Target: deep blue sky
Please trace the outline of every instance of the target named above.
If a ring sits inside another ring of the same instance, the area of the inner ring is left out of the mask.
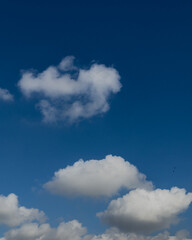
[[[82,158],[86,160],[91,159],[102,159],[108,154],[120,155],[138,167],[159,188],[169,188],[173,186],[183,187],[192,192],[192,176],[191,172],[192,164],[192,57],[192,1],[137,1],[63,1],[36,1],[2,0],[0,4],[0,87],[9,89],[15,96],[15,102],[8,104],[0,101],[0,151],[1,155],[0,182],[1,194],[8,195],[11,191],[18,195],[22,204],[44,210],[53,222],[62,215],[66,220],[77,218],[87,226],[92,231],[98,231],[103,228],[97,219],[89,220],[95,213],[106,208],[100,201],[92,203],[88,200],[69,200],[50,195],[41,190],[41,185],[50,179],[55,171]],[[97,116],[74,125],[45,125],[41,123],[40,113],[36,110],[32,101],[26,101],[18,89],[17,84],[21,76],[21,70],[32,69],[44,70],[48,66],[58,64],[62,58],[68,55],[74,55],[82,66],[88,66],[92,60],[117,68],[121,76],[122,90],[111,99],[111,110],[102,116]],[[183,221],[179,226],[189,230],[192,214],[190,208],[185,216],[189,219]],[[56,209],[51,208],[53,200],[58,204]],[[86,215],[79,202],[83,205],[87,205]]]

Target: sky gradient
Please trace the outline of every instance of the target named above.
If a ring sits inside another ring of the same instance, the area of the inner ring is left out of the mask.
[[[191,235],[192,210],[190,206],[192,187],[192,177],[191,173],[192,163],[192,72],[191,68],[192,54],[192,3],[188,1],[122,1],[83,1],[71,0],[39,1],[7,0],[0,3],[0,131],[0,158],[1,162],[0,175],[0,206],[0,239],[4,240],[23,239],[27,240],[50,239],[57,236],[56,240],[137,240],[154,240],[149,235],[158,235],[158,240],[184,240],[187,230]],[[150,199],[149,209],[134,212],[133,202],[137,202],[136,211],[149,203],[146,199]],[[142,220],[143,216],[148,216],[152,211],[153,206],[153,212],[147,222]],[[34,234],[31,238],[24,233],[30,231]],[[122,216],[122,208],[127,215]],[[4,208],[11,211],[3,213]]]

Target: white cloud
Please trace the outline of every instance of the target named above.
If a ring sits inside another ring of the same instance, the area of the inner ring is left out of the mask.
[[[136,187],[151,189],[153,185],[151,182],[147,181],[145,175],[139,172],[135,166],[126,161],[123,158],[115,156],[109,155],[104,159],[100,160],[92,160],[86,161],[80,160],[76,162],[71,166],[67,166],[67,167],[56,172],[52,180],[44,185],[44,187],[54,194],[65,195],[81,195],[94,197],[101,196],[111,196],[117,193],[121,188],[131,189],[138,188]]]
[[[112,228],[112,229],[107,230],[106,233],[100,235],[94,236],[91,237],[90,240],[191,240],[187,237],[189,237],[189,232],[185,230],[184,230],[177,232],[175,236],[170,236],[169,232],[159,233],[158,235],[152,236],[140,235],[133,233],[128,234],[119,232],[115,229]]]
[[[59,69],[63,71],[67,71],[78,70],[78,69],[75,65],[74,67],[74,63],[75,57],[73,56],[68,56],[66,57],[62,60],[58,66]]]
[[[57,110],[54,106],[49,103],[49,101],[45,100],[41,100],[38,105],[37,105],[40,110],[41,114],[42,112],[43,117],[43,121],[46,122],[56,122],[58,120],[57,117]]]
[[[87,118],[103,113],[109,110],[109,105],[108,100],[111,95],[120,91],[121,86],[120,77],[115,68],[110,67],[100,64],[92,64],[89,69],[84,69],[78,68],[73,64],[74,58],[73,56],[65,57],[58,66],[51,66],[41,73],[36,74],[32,71],[24,72],[18,84],[23,94],[28,98],[33,96],[38,98],[39,102],[38,106],[43,114],[45,122],[50,122],[67,120],[73,122],[80,119]],[[50,111],[52,115],[49,115]]]
[[[43,212],[41,212],[37,209],[32,209],[34,208],[29,209],[22,206],[19,206],[18,199],[18,197],[14,194],[10,194],[6,197],[0,194],[0,224],[4,224],[10,226],[17,226],[25,222],[29,222],[34,220],[43,221],[45,218],[45,216]]]
[[[178,215],[182,212],[187,209],[192,201],[192,193],[186,194],[185,189],[180,189],[175,187],[170,190],[165,190],[157,189],[153,191],[149,191],[144,189],[139,189],[133,190],[121,198],[111,201],[106,211],[98,214],[103,222],[119,229],[124,232],[145,233],[149,233],[166,228],[167,228],[172,224],[178,222]]]
[[[157,235],[153,236],[140,235],[136,234],[129,234],[121,233],[112,228],[108,230],[104,233],[100,235],[86,235],[87,231],[85,227],[80,223],[76,220],[72,220],[74,221],[60,223],[57,228],[51,228],[49,224],[42,224],[40,225],[36,223],[31,223],[25,224],[19,228],[13,229],[4,234],[4,237],[0,238],[0,240],[57,240],[192,240],[188,238],[189,235],[187,231],[182,231],[178,232],[175,236],[171,236],[168,232],[161,233]]]
[[[4,237],[0,239],[1,240],[54,240],[80,240],[84,238],[82,238],[86,233],[86,228],[85,228],[81,226],[83,225],[76,220],[72,220],[74,221],[60,223],[58,227],[56,228],[51,228],[49,224],[43,224],[39,225],[36,223],[31,223],[25,224],[19,228],[13,229],[7,232]]]
[[[4,89],[0,88],[0,100],[7,101],[13,101],[14,99],[13,95],[6,89]]]

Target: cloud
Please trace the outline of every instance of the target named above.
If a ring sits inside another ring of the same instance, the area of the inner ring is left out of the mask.
[[[67,71],[78,70],[78,69],[75,65],[74,67],[74,63],[75,57],[73,56],[68,56],[66,57],[62,60],[58,66],[59,69],[63,71]]]
[[[188,238],[190,234],[189,233],[187,230],[180,230],[182,231],[178,231],[176,234],[176,236],[171,237],[171,239],[169,240],[186,240],[188,239],[191,240]]]
[[[158,189],[150,191],[143,189],[139,189],[133,190],[121,198],[111,201],[106,211],[98,214],[98,215],[104,223],[117,228],[124,232],[145,233],[149,233],[166,228],[167,228],[172,224],[178,222],[178,215],[182,212],[187,209],[192,201],[192,193],[186,194],[185,189],[180,189],[175,187],[170,190],[164,190]]]
[[[40,101],[37,105],[43,115],[45,122],[68,121],[73,122],[85,118],[89,118],[95,115],[102,114],[109,110],[109,103],[108,101],[110,96],[120,91],[121,86],[119,74],[115,68],[106,66],[102,64],[93,64],[87,69],[78,68],[74,64],[74,56],[69,56],[64,58],[58,66],[51,66],[42,72],[37,74],[33,71],[27,71],[23,73],[18,85],[22,92],[27,98],[35,97]]]
[[[178,232],[175,236],[171,236],[168,232],[161,233],[155,236],[149,236],[134,234],[129,234],[121,233],[112,228],[108,230],[104,233],[100,235],[87,235],[87,231],[85,227],[80,223],[76,220],[72,220],[74,221],[60,223],[57,228],[53,228],[48,224],[42,224],[40,225],[36,223],[31,223],[25,224],[19,228],[13,229],[4,234],[4,237],[0,238],[0,240],[58,240],[192,240],[188,238],[189,234],[187,231],[182,231]]]
[[[91,237],[90,240],[191,240],[187,237],[189,237],[189,232],[185,230],[180,230],[182,231],[177,232],[175,236],[170,236],[170,234],[169,232],[159,233],[158,235],[152,236],[140,235],[133,233],[128,234],[119,232],[114,228],[107,230],[106,233],[100,235],[94,236]]]
[[[43,212],[41,212],[37,209],[32,209],[34,208],[29,209],[22,206],[20,208],[18,201],[18,197],[14,194],[10,194],[6,197],[0,194],[0,224],[4,224],[10,226],[17,226],[25,222],[30,222],[34,220],[43,221],[45,218],[45,216]]]
[[[52,180],[45,184],[44,187],[52,193],[60,195],[78,195],[94,197],[103,196],[111,196],[117,193],[121,188],[132,189],[137,188],[137,187],[150,189],[153,187],[152,183],[146,180],[146,176],[138,171],[138,169],[133,165],[126,161],[122,158],[117,156],[108,155],[105,159],[99,160],[92,160],[86,161],[80,160],[76,162],[71,166],[67,166],[67,167],[56,172]]]
[[[55,227],[51,227],[49,223],[41,223],[45,218],[45,214],[36,209],[28,209],[24,207],[18,207],[18,199],[15,194],[11,194],[6,197],[1,195],[0,198],[0,224],[5,224],[12,227],[9,231],[5,232],[3,237],[0,238],[0,240],[68,240],[135,240],[192,240],[188,238],[190,234],[185,230],[179,231],[175,236],[171,236],[168,232],[161,233],[155,236],[149,236],[143,235],[136,233],[125,233],[117,228],[113,228],[107,229],[105,233],[98,235],[91,235],[87,233],[87,229],[77,220],[74,220],[67,222],[62,221],[59,225]],[[167,211],[174,212],[172,216],[175,216],[175,211],[169,209],[171,202],[174,206],[171,208],[177,208],[177,211],[181,211],[180,205],[184,205],[182,209],[187,208],[187,205],[191,200],[191,194],[186,194],[184,189],[175,188],[167,191],[177,195],[174,200],[170,199],[166,196],[163,197],[165,201],[168,201],[170,205],[165,207]],[[148,195],[148,200],[154,207],[154,204]],[[159,198],[159,195],[151,197],[153,199]],[[147,190],[138,189],[142,191],[147,192]],[[123,209],[125,206],[118,205]],[[138,196],[140,197],[145,199],[145,196]],[[161,213],[157,216],[161,218]],[[155,218],[150,216],[150,220]],[[137,199],[133,199],[135,200],[137,206]],[[166,222],[166,218],[164,214],[164,218]],[[187,204],[187,197],[189,198]],[[36,223],[32,221],[37,220]],[[129,206],[134,208],[133,205]],[[153,215],[157,215],[155,212]],[[148,208],[146,203],[146,208]],[[117,213],[119,210],[117,208]],[[144,216],[140,217],[143,218]]]
[[[13,229],[7,232],[3,238],[0,238],[0,240],[54,240],[79,240],[83,239],[82,236],[86,234],[86,228],[85,228],[81,226],[83,225],[76,220],[72,220],[74,221],[60,223],[58,227],[56,228],[51,228],[49,224],[42,224],[40,225],[36,223],[31,223],[25,224],[19,228]]]
[[[1,100],[9,102],[14,100],[14,98],[12,94],[6,89],[4,89],[0,88],[0,100]]]

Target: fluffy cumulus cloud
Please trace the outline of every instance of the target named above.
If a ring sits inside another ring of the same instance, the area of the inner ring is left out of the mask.
[[[180,189],[175,187],[170,190],[155,189],[157,190],[150,191],[143,189],[139,189],[133,190],[121,198],[116,199],[111,201],[106,211],[98,214],[103,222],[119,229],[124,232],[145,233],[149,233],[166,228],[170,227],[170,224],[178,222],[178,214],[179,214],[188,208],[192,200],[192,193],[186,193],[185,189]]]
[[[30,223],[22,225],[20,228],[13,229],[4,234],[4,237],[0,238],[0,240],[58,240],[192,240],[188,238],[189,234],[188,232],[184,230],[179,232],[174,236],[170,236],[168,232],[161,233],[157,235],[153,236],[140,235],[136,234],[129,234],[121,233],[113,229],[106,230],[106,233],[99,235],[88,235],[86,228],[82,226],[83,225],[76,220],[72,220],[74,221],[60,223],[57,228],[53,228],[48,224],[42,224],[40,225],[36,223]]]
[[[10,226],[17,226],[25,222],[30,222],[34,220],[43,221],[45,218],[45,216],[43,212],[41,212],[37,209],[32,209],[34,208],[29,209],[22,206],[19,206],[18,199],[18,197],[14,194],[10,194],[6,197],[7,196],[0,195],[0,224],[4,224]]]
[[[86,228],[82,227],[81,223],[80,223],[76,220],[72,220],[74,221],[60,223],[58,227],[56,228],[51,228],[49,224],[43,224],[39,225],[36,223],[30,223],[22,225],[20,228],[9,230],[2,239],[1,237],[0,240],[54,240],[81,240],[86,233]]]
[[[121,86],[119,74],[115,68],[106,66],[101,64],[93,64],[87,69],[78,68],[74,64],[74,57],[70,56],[64,58],[58,66],[51,66],[42,72],[37,74],[33,71],[28,71],[24,72],[18,84],[23,94],[27,97],[37,97],[39,100],[38,107],[43,115],[45,122],[53,122],[66,120],[73,122],[80,119],[87,118],[103,113],[109,110],[109,97],[113,94],[115,94],[120,91]]]
[[[24,207],[19,207],[17,196],[13,194],[11,194],[6,197],[0,195],[0,223],[5,224],[11,227],[11,229],[4,233],[0,240],[54,240],[91,240],[191,240],[187,231],[183,230],[178,232],[175,236],[171,236],[167,231],[154,236],[143,235],[136,230],[134,233],[126,233],[117,228],[118,226],[108,229],[105,233],[98,235],[91,235],[87,233],[87,229],[78,221],[74,220],[67,222],[62,222],[56,227],[51,227],[49,223],[42,223],[41,221],[45,219],[44,213],[36,209],[28,209]],[[185,190],[176,188],[169,190],[162,190],[149,191],[141,189],[130,192],[130,196],[136,191],[142,191],[142,193],[132,199],[126,200],[125,204],[121,202],[121,199],[113,200],[107,210],[108,214],[111,206],[113,214],[116,210],[116,214],[122,215],[121,209],[126,212],[126,216],[129,216],[127,225],[132,217],[134,223],[141,225],[141,221],[149,221],[145,226],[157,218],[163,218],[167,222],[168,217],[174,219],[177,213],[182,211],[187,208],[192,198],[191,194],[186,194]],[[130,204],[129,208],[133,208],[133,212],[130,215],[127,210],[126,204]],[[138,197],[140,197],[144,206],[138,205]],[[138,211],[144,208],[143,215],[136,212],[138,206]],[[134,212],[136,215],[137,223],[136,222],[133,216]],[[151,203],[152,208],[150,209],[152,213],[148,210]],[[158,194],[154,194],[155,191],[159,192]],[[149,193],[153,193],[152,198]],[[163,201],[165,208],[162,207]],[[173,198],[169,195],[175,195]],[[135,205],[134,207],[133,201],[135,201]],[[122,219],[119,218],[121,224]],[[145,196],[147,192],[148,196]],[[159,200],[161,204],[158,204]],[[127,219],[123,219],[124,222]],[[165,213],[167,211],[170,213]]]
[[[65,195],[81,195],[94,197],[101,196],[111,196],[117,193],[121,188],[132,189],[139,187],[139,188],[143,188],[150,189],[153,187],[152,183],[146,180],[146,176],[138,171],[138,169],[133,165],[126,161],[122,158],[117,156],[108,155],[105,159],[99,160],[92,160],[86,161],[80,160],[76,162],[71,166],[67,166],[67,167],[56,172],[52,180],[45,184],[44,187],[54,194]]]
[[[0,88],[0,100],[1,100],[9,102],[14,100],[14,98],[12,94],[6,89],[4,89]]]
[[[175,236],[170,236],[169,232],[160,233],[160,234],[153,236],[140,235],[132,233],[131,234],[121,233],[117,231],[118,230],[112,228],[112,229],[107,230],[106,233],[100,235],[94,236],[91,237],[90,240],[192,240],[188,238],[189,236],[189,232],[185,230],[180,230],[182,231],[177,232]]]

